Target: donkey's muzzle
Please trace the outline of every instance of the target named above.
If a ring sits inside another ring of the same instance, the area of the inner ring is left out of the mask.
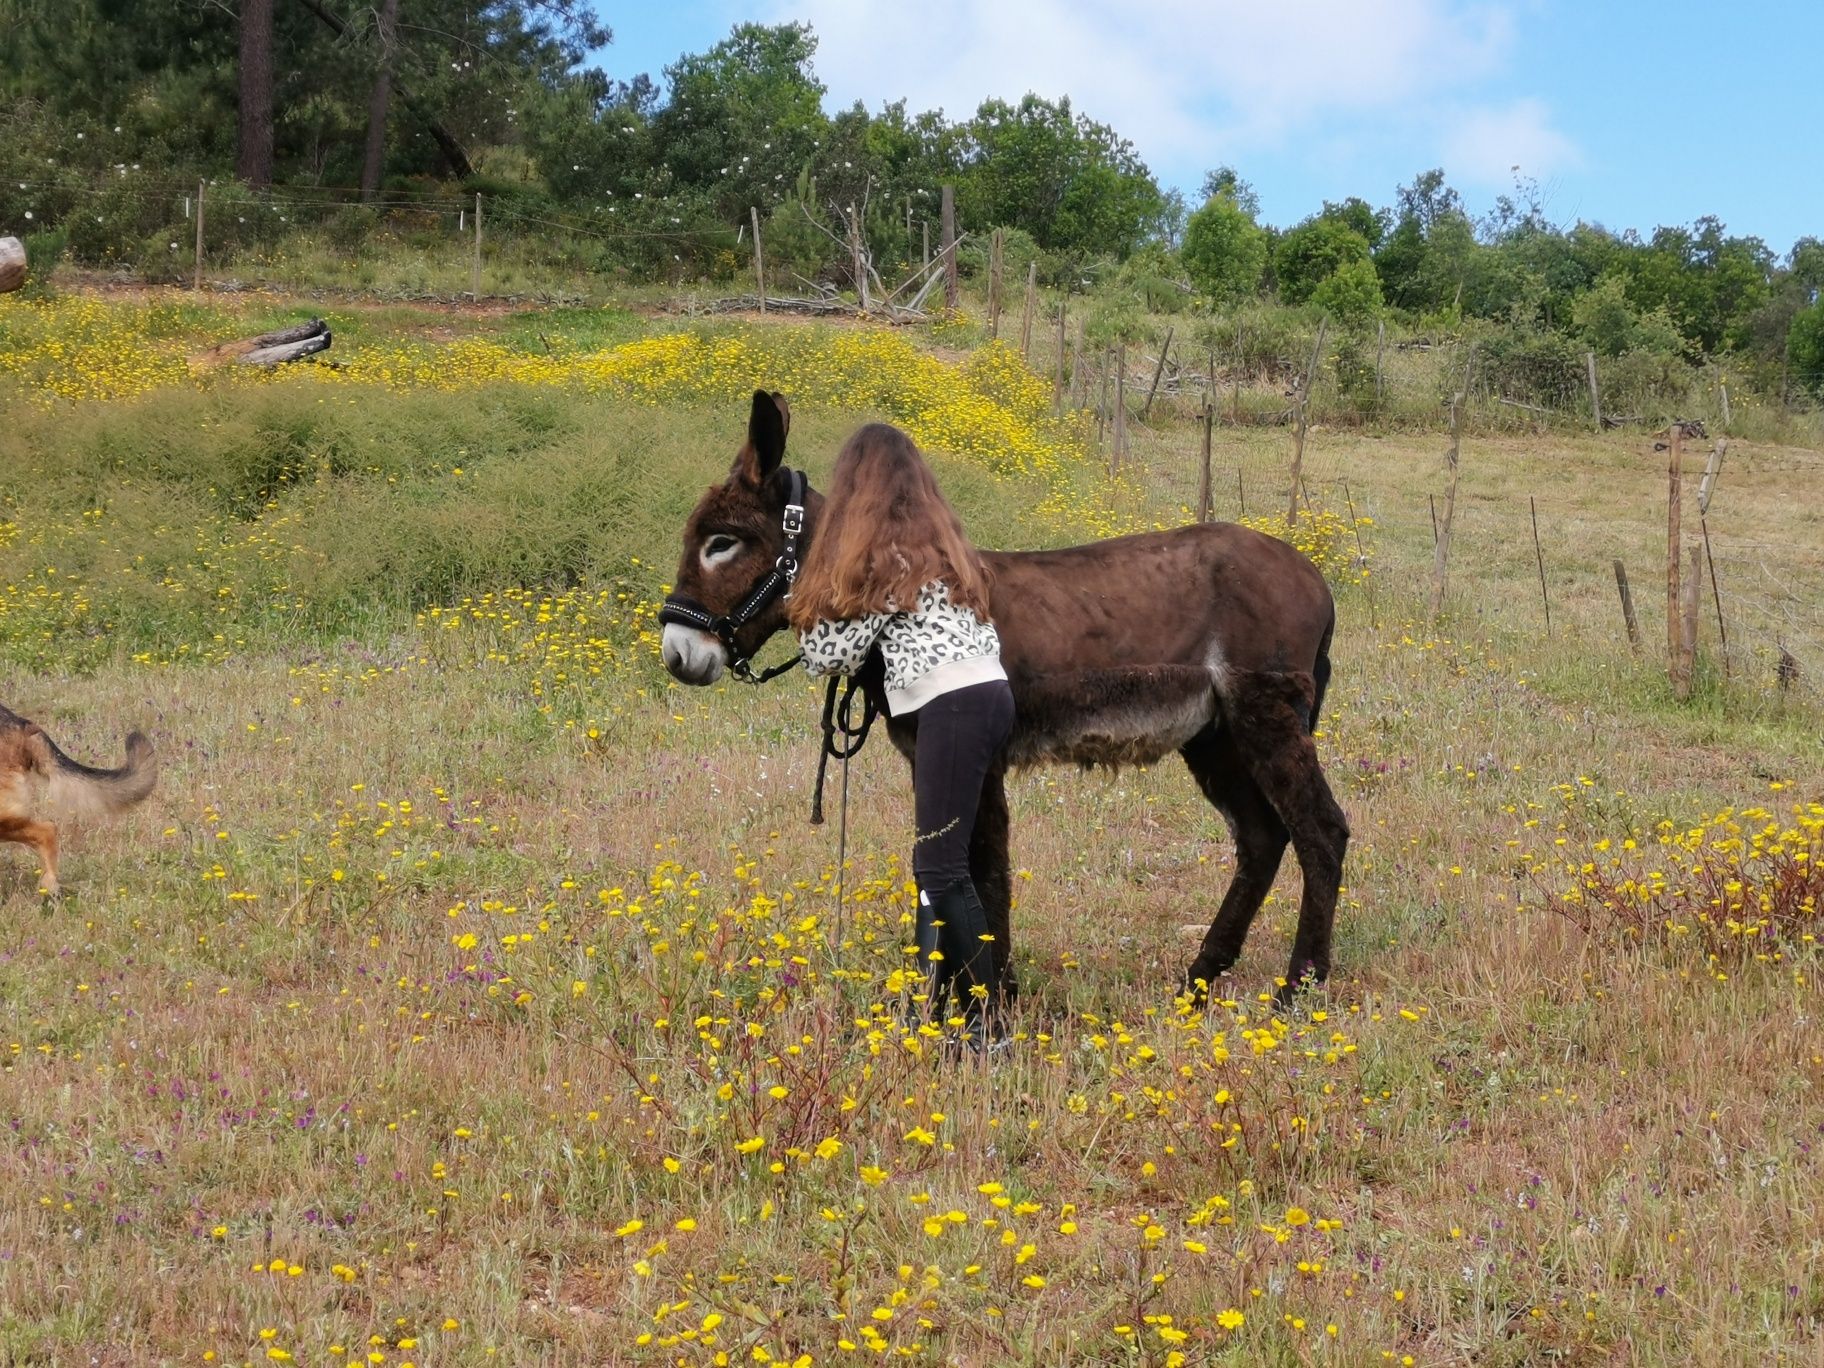
[[[727,665],[728,657],[726,650],[718,639],[704,630],[675,622],[664,624],[661,640],[661,655],[667,671],[680,682],[697,686],[713,684],[721,677]]]

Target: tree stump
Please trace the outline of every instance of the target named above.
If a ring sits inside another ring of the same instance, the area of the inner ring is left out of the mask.
[[[27,272],[27,257],[23,243],[16,237],[0,237],[0,293],[16,291],[25,284]]]

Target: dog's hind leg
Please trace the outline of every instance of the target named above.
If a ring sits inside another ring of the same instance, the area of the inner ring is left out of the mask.
[[[1286,828],[1251,775],[1226,728],[1218,724],[1199,732],[1180,752],[1207,800],[1223,815],[1235,842],[1236,866],[1232,881],[1185,977],[1185,990],[1201,1000],[1217,977],[1226,972],[1238,958],[1249,929],[1278,872],[1289,837]]]
[[[43,871],[41,891],[54,898],[60,892],[58,872],[58,839],[55,827],[48,822],[17,818],[0,821],[0,842],[14,842],[28,846],[38,855]]]

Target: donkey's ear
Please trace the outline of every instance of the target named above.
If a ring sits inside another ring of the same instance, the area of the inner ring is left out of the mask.
[[[750,487],[759,488],[782,464],[789,427],[789,407],[783,395],[758,389],[754,394],[747,441],[735,463],[735,471]]]

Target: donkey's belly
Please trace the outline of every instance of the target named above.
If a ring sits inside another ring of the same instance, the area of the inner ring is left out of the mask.
[[[1148,764],[1171,754],[1217,718],[1217,699],[1210,670],[1200,666],[1161,665],[1017,676],[1012,679],[1017,718],[1008,753],[1009,763],[1017,766],[1062,762],[1087,766]]]

